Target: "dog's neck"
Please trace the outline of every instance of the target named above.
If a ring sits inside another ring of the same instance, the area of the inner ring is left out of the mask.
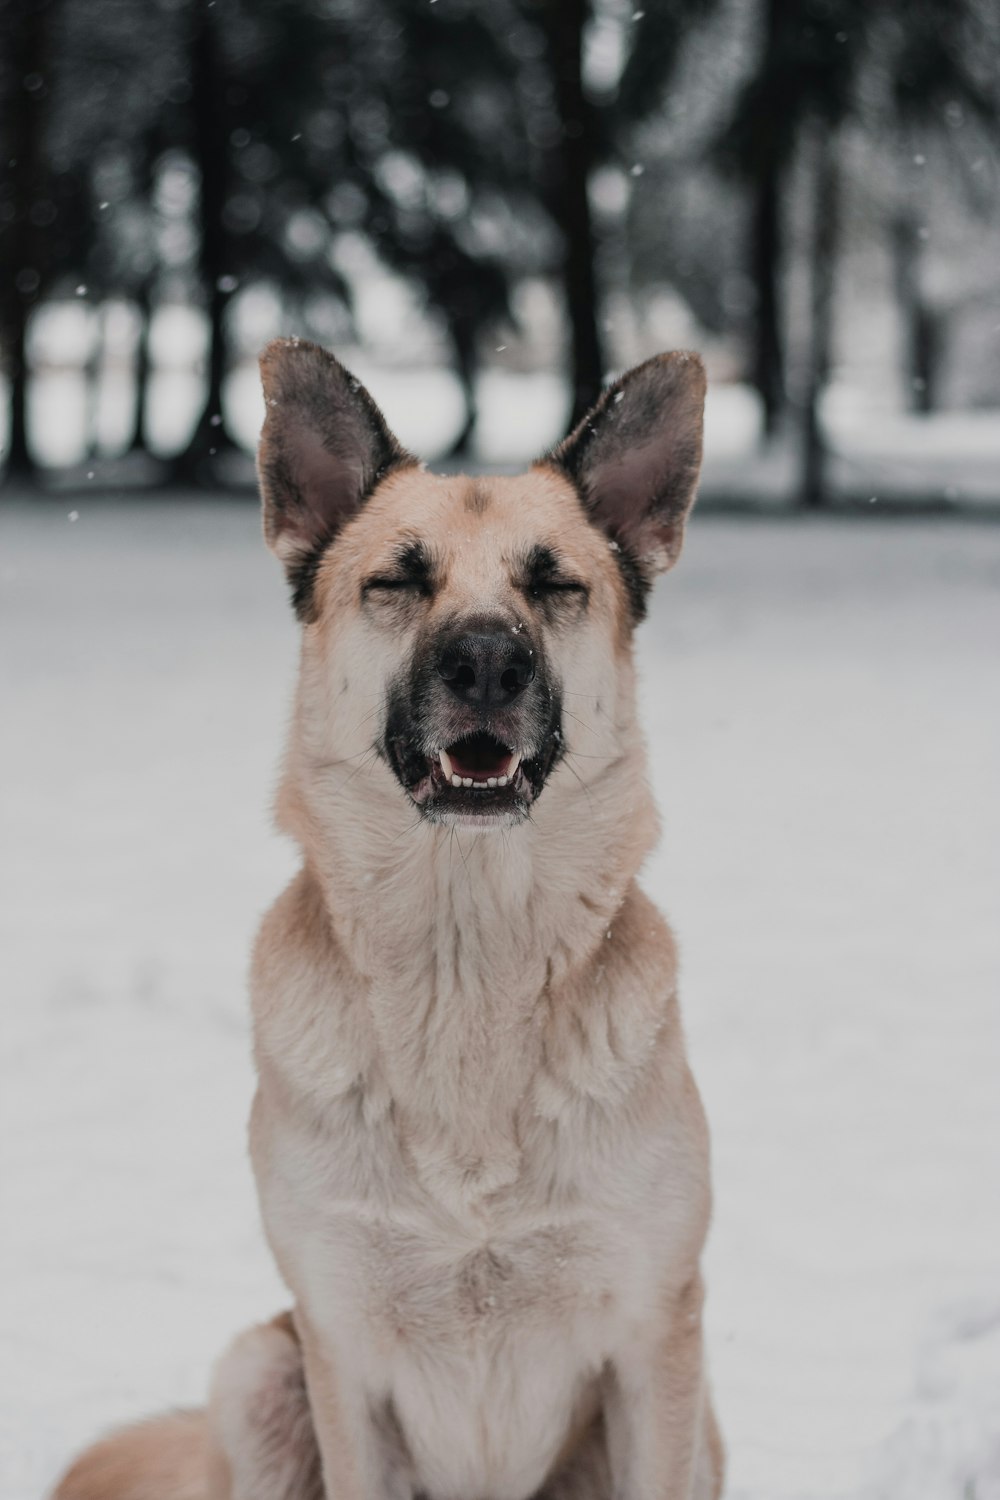
[[[479,829],[428,823],[403,797],[386,767],[379,763],[345,774],[319,775],[291,767],[281,799],[282,822],[298,841],[320,885],[335,939],[360,976],[377,988],[411,992],[435,971],[437,984],[460,991],[465,1007],[501,994],[508,1002],[535,999],[544,982],[555,982],[595,952],[656,836],[658,825],[646,779],[644,750],[634,735],[611,758],[586,771],[559,766],[529,818],[514,827]]]
[[[478,1191],[493,1191],[515,1167],[514,1114],[534,1065],[549,1005],[565,984],[581,983],[588,966],[599,971],[619,913],[658,828],[645,773],[644,746],[633,723],[607,758],[558,766],[528,819],[508,829],[466,830],[428,823],[405,799],[384,763],[325,768],[290,758],[279,806],[283,825],[297,838],[320,891],[334,942],[357,979],[350,987],[369,1013],[382,1071],[395,1107],[425,1121],[428,1160],[439,1165],[451,1188],[469,1189],[469,1152],[482,1174]]]

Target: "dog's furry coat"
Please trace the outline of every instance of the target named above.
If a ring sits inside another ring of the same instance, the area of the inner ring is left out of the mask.
[[[710,1210],[707,1135],[681,1038],[672,933],[635,882],[656,830],[636,715],[632,631],[653,573],[676,560],[699,464],[704,376],[694,356],[661,356],[616,383],[573,437],[524,477],[481,480],[428,475],[399,448],[367,394],[321,349],[291,340],[270,347],[262,361],[268,410],[260,458],[266,537],[287,568],[304,625],[300,675],[279,815],[303,852],[302,870],[262,923],[251,982],[259,1085],[250,1142],[268,1239],[294,1300],[294,1313],[242,1335],[216,1369],[209,1410],[150,1423],[99,1443],[62,1480],[57,1500],[560,1500],[712,1500],[721,1490],[722,1454],[703,1371],[700,1261]],[[501,708],[471,708],[440,663],[457,638],[460,650],[522,651]],[[452,760],[481,728],[505,774],[496,788],[447,775]],[[495,645],[502,630],[532,645]]]

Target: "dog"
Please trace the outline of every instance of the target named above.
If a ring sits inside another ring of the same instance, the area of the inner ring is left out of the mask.
[[[705,1377],[700,1260],[711,1211],[707,1129],[681,1036],[674,937],[635,879],[658,831],[637,717],[633,639],[654,577],[677,561],[700,470],[705,377],[699,357],[682,351],[653,358],[612,383],[572,434],[521,477],[434,476],[400,446],[368,392],[323,348],[295,338],[271,343],[260,360],[267,411],[258,456],[265,539],[283,564],[302,629],[300,671],[277,814],[302,851],[301,870],[262,922],[251,977],[258,1088],[250,1122],[251,1153],[267,1238],[293,1300],[293,1311],[241,1335],[216,1366],[207,1410],[158,1418],[106,1439],[79,1458],[56,1489],[56,1500],[711,1500],[723,1487],[723,1451]]]

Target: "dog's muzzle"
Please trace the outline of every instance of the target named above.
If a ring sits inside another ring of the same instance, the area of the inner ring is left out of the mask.
[[[503,623],[449,632],[436,641],[410,679],[391,694],[384,746],[385,757],[408,796],[430,820],[485,826],[525,819],[562,751],[561,708],[539,653],[521,625]]]

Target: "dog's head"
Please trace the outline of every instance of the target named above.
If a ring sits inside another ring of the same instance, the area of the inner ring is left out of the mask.
[[[352,775],[372,762],[428,820],[483,827],[515,824],[527,816],[566,754],[567,741],[622,723],[622,692],[631,694],[630,639],[654,576],[677,560],[700,466],[705,378],[698,356],[679,352],[654,358],[615,381],[568,439],[521,477],[481,478],[429,475],[396,441],[368,393],[329,353],[302,340],[282,340],[268,346],[261,361],[267,411],[258,457],[266,539],[285,566],[305,635],[303,683],[309,698],[308,751],[313,766],[343,767]]]

